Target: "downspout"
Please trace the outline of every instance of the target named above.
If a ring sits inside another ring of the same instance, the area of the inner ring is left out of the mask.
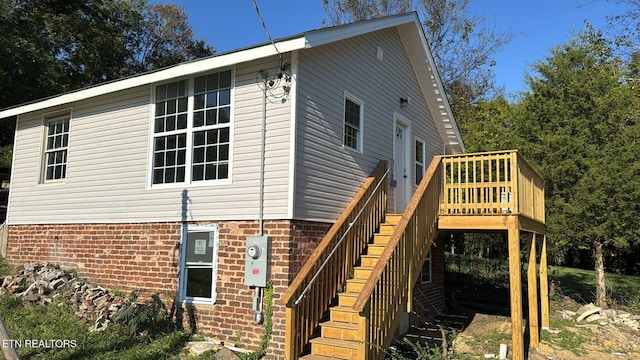
[[[260,166],[259,173],[259,210],[258,219],[259,223],[258,236],[264,236],[264,191],[265,169],[266,130],[267,97],[267,89],[268,85],[267,78],[267,74],[264,70],[260,70],[260,76],[263,83],[262,113],[261,132]],[[264,313],[262,309],[262,301],[264,288],[256,287],[255,291],[255,295],[253,303],[254,317],[254,321],[260,325],[264,319]]]

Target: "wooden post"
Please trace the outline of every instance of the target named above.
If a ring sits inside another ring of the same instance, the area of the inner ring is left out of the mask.
[[[550,328],[549,311],[549,299],[547,265],[547,252],[546,235],[543,235],[542,242],[540,257],[540,289],[541,311],[541,324],[543,330],[547,330]]]
[[[510,281],[510,297],[511,301],[510,305],[511,313],[512,335],[512,360],[524,360],[524,343],[522,310],[521,291],[522,293],[520,266],[520,247],[519,230],[516,226],[508,230],[509,265]]]
[[[1,317],[0,318],[0,345],[2,348],[2,352],[6,360],[19,360],[20,358],[16,350],[12,345],[11,338]]]
[[[528,271],[528,292],[529,314],[528,319],[530,335],[530,346],[536,348],[539,346],[539,325],[538,302],[538,294],[537,289],[538,285],[536,263],[536,233],[531,233],[526,236],[530,239],[529,242]]]
[[[297,332],[295,327],[295,323],[296,309],[295,305],[287,304],[285,314],[285,351],[284,355],[286,360],[296,360],[298,356],[297,348],[296,344],[297,340]]]
[[[358,333],[360,337],[360,341],[358,349],[359,358],[365,360],[371,360],[371,354],[369,350],[370,346],[369,336],[370,326],[370,307],[371,305],[370,300],[365,307],[362,312],[359,313],[358,326]]]

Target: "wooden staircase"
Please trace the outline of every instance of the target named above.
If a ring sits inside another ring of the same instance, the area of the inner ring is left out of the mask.
[[[364,354],[360,354],[360,345],[364,337],[359,326],[359,313],[352,308],[370,276],[401,217],[399,214],[386,214],[385,222],[381,224],[378,232],[374,234],[372,243],[368,244],[366,254],[362,255],[360,265],[354,267],[353,278],[347,280],[344,292],[338,293],[338,301],[337,305],[329,308],[329,320],[319,324],[321,328],[321,335],[310,340],[311,344],[311,354],[301,357],[301,359],[313,360],[318,359],[341,359],[358,360],[364,358]]]

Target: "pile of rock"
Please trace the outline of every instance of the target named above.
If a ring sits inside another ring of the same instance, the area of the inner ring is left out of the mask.
[[[623,311],[618,311],[614,309],[603,309],[591,303],[582,306],[576,311],[565,310],[559,311],[564,319],[571,319],[575,321],[578,326],[587,326],[595,324],[603,325],[603,326],[611,324],[620,324],[625,325],[636,331],[640,330],[640,315],[636,315]]]
[[[26,264],[17,268],[13,274],[0,279],[0,295],[10,294],[20,297],[26,302],[38,302],[44,304],[51,303],[57,296],[68,296],[78,307],[75,316],[94,322],[89,331],[97,331],[104,330],[111,321],[112,317],[125,305],[125,299],[120,296],[115,296],[100,286],[94,286],[77,278],[74,273],[63,270],[56,266],[49,264]]]

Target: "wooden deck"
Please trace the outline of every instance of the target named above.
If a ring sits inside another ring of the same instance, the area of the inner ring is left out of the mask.
[[[508,233],[512,327],[512,360],[524,359],[524,345],[520,245],[526,243],[528,258],[527,262],[529,346],[538,347],[540,326],[549,328],[549,319],[543,179],[517,151],[435,156],[405,211],[389,225],[385,225],[387,190],[387,164],[383,161],[369,178],[319,246],[279,302],[287,306],[286,323],[286,359],[298,359],[303,348],[310,341],[315,328],[320,325],[324,328],[321,337],[313,339],[311,350],[313,354],[349,359],[381,359],[394,333],[402,312],[411,311],[411,293],[432,242],[440,231],[460,231],[464,232],[495,231]],[[339,306],[331,308],[331,321],[320,324],[322,315],[336,296],[340,299]],[[371,255],[375,246],[376,260],[365,266],[365,254]],[[358,223],[357,230],[350,230],[353,223]],[[376,229],[384,234],[372,236]],[[364,268],[356,268],[361,259]],[[385,245],[377,243],[382,237]]]

